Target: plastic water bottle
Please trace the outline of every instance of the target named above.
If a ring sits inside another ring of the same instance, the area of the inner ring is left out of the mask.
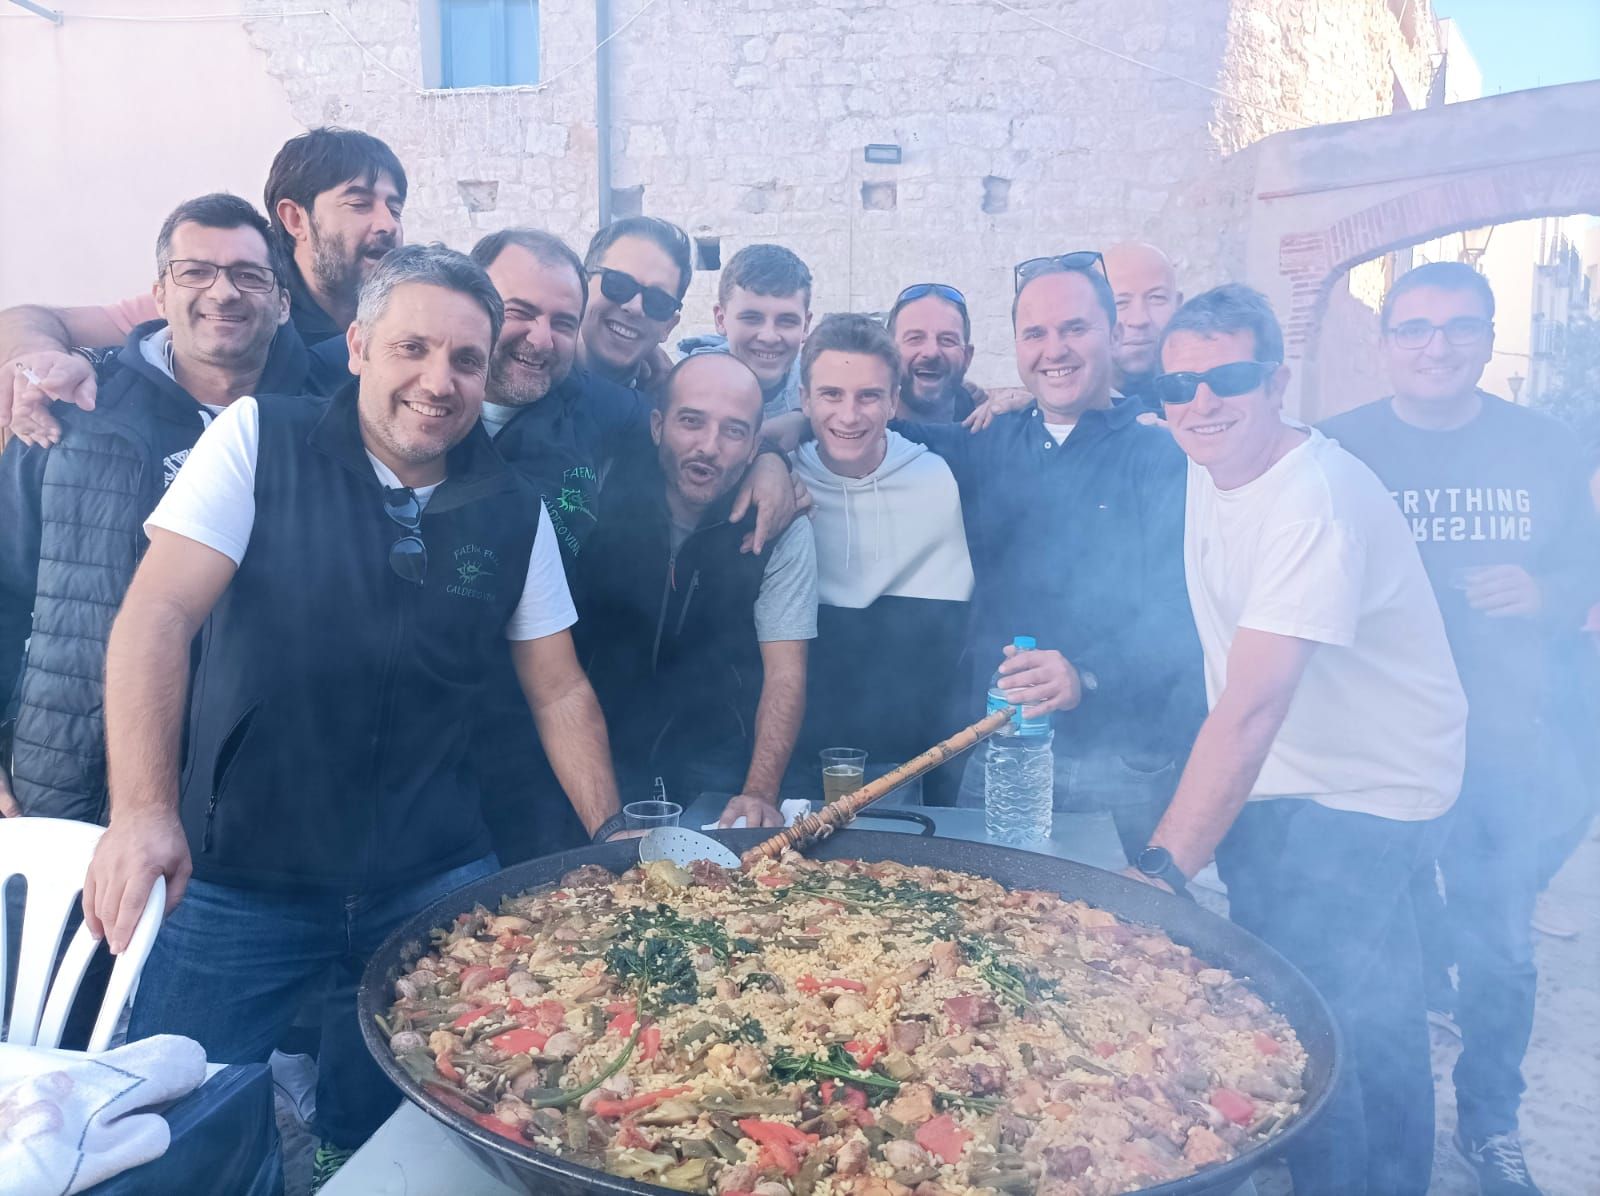
[[[1037,845],[1048,838],[1052,827],[1053,784],[1052,730],[1047,714],[1024,719],[1020,708],[1007,725],[987,740],[985,766],[985,826],[990,838],[1015,845]],[[997,671],[989,686],[987,707],[990,714],[1011,704],[1000,684],[1000,675]],[[1013,646],[1020,651],[1035,649],[1035,639],[1021,635],[1013,640]]]

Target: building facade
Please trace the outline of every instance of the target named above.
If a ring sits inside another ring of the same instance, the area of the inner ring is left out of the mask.
[[[104,198],[76,190],[72,152],[46,159],[37,191],[4,199],[7,253],[0,262],[0,302],[110,299],[147,284],[150,233],[172,202],[217,184],[254,197],[287,123],[361,126],[392,143],[412,174],[406,234],[466,247],[482,232],[514,222],[544,226],[581,245],[604,216],[640,211],[680,222],[696,241],[700,266],[685,305],[683,332],[708,326],[718,263],[749,242],[781,239],[814,267],[816,311],[884,309],[903,285],[937,277],[969,294],[979,355],[972,376],[991,385],[1014,382],[1009,321],[1012,263],[1027,257],[1142,237],[1169,249],[1187,292],[1243,276],[1251,176],[1239,152],[1273,132],[1426,106],[1440,96],[1441,32],[1425,0],[822,0],[496,0],[331,0],[319,11],[287,0],[238,0],[237,16],[179,23],[156,18],[227,10],[222,0],[121,3],[118,36],[138,39],[138,56],[90,61],[79,45],[110,27],[70,17],[63,26],[8,16],[0,30],[0,72],[5,102],[80,94],[88,85],[128,96],[128,111],[77,117],[103,174],[138,176],[134,196],[119,206],[116,235],[139,243],[48,269],[50,246],[93,224]],[[195,158],[194,129],[221,125],[227,168],[173,170]],[[205,75],[205,95],[188,92],[196,63],[228,65]],[[48,122],[34,140],[67,139],[64,121]],[[22,226],[40,233],[11,250]]]

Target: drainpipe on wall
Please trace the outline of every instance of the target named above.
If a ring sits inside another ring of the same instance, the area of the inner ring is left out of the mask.
[[[596,83],[595,114],[597,129],[597,143],[598,228],[604,229],[612,220],[611,190],[611,71],[612,63],[610,42],[611,26],[610,0],[595,0],[596,26]]]

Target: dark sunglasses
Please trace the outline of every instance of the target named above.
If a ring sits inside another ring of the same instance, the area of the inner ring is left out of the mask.
[[[406,533],[394,541],[389,552],[389,565],[398,576],[407,581],[420,586],[425,578],[428,557],[426,547],[419,533],[422,505],[410,487],[394,488],[384,486],[384,508],[388,517]]]
[[[900,292],[893,306],[896,308],[930,295],[939,297],[959,307],[964,313],[967,309],[967,303],[963,294],[957,289],[946,284],[929,282],[914,284],[907,287]]]
[[[1106,272],[1102,255],[1096,251],[1075,251],[1058,255],[1032,258],[1017,264],[1014,268],[1014,290],[1019,292],[1027,281],[1040,274],[1062,270],[1082,271],[1095,268],[1104,277]]]
[[[1193,401],[1200,385],[1204,383],[1219,398],[1236,397],[1250,392],[1262,384],[1282,363],[1247,361],[1224,364],[1202,373],[1186,372],[1165,373],[1156,377],[1152,384],[1155,397],[1164,404],[1179,405]]]
[[[601,293],[610,301],[620,306],[629,303],[636,296],[642,296],[641,305],[644,315],[652,320],[663,321],[669,319],[680,310],[682,305],[680,300],[662,288],[644,285],[626,272],[603,267],[590,271],[591,277],[598,277]]]

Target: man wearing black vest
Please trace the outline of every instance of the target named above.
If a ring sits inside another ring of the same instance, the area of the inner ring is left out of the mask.
[[[648,437],[617,462],[604,491],[606,515],[578,560],[579,648],[613,734],[619,778],[630,800],[647,797],[659,775],[671,796],[685,805],[705,792],[733,793],[723,815],[725,824],[743,815],[751,825],[779,825],[779,787],[798,734],[805,704],[807,644],[816,635],[817,591],[815,553],[809,520],[798,519],[759,553],[741,553],[748,522],[731,519],[738,484],[756,454],[763,420],[760,384],[747,366],[727,354],[701,354],[683,360],[669,373]]]
[[[216,193],[188,201],[169,214],[158,236],[155,296],[164,318],[137,326],[122,349],[98,362],[99,403],[93,412],[63,407],[64,436],[52,449],[12,442],[0,464],[0,618],[0,695],[17,696],[18,710],[11,736],[11,788],[0,770],[0,811],[101,822],[106,806],[102,668],[111,624],[144,546],[142,526],[208,423],[242,393],[302,391],[308,356],[287,318],[287,294],[279,260],[270,248],[267,223],[247,201]]]
[[[392,1112],[397,1097],[363,1050],[353,1002],[364,961],[396,924],[447,892],[494,870],[470,761],[471,722],[492,660],[509,650],[560,782],[589,830],[604,836],[620,822],[601,715],[571,647],[573,612],[548,518],[530,488],[497,456],[477,420],[502,308],[492,283],[470,259],[437,245],[395,250],[368,280],[348,342],[358,382],[330,399],[239,400],[201,439],[177,484],[148,522],[152,542],[111,636],[107,665],[111,819],[84,884],[85,922],[123,950],[154,875],[167,876],[169,910],[132,1013],[131,1037],[173,1031],[198,1039],[212,1059],[265,1060],[304,995],[328,974],[316,1115],[322,1162],[334,1166]],[[182,762],[185,674],[168,664],[204,625]]]
[[[0,812],[101,822],[107,812],[102,670],[111,623],[145,545],[141,527],[209,421],[244,392],[304,389],[307,353],[290,323],[282,263],[271,248],[267,223],[249,203],[232,195],[214,194],[185,202],[166,219],[158,236],[155,298],[163,318],[136,327],[121,350],[98,360],[100,401],[95,411],[63,410],[63,436],[53,448],[11,442],[0,462],[0,642],[0,702],[15,709],[0,730]],[[85,1040],[110,961],[98,956],[67,1028],[68,1044]],[[170,665],[182,671],[187,654],[180,649]]]

